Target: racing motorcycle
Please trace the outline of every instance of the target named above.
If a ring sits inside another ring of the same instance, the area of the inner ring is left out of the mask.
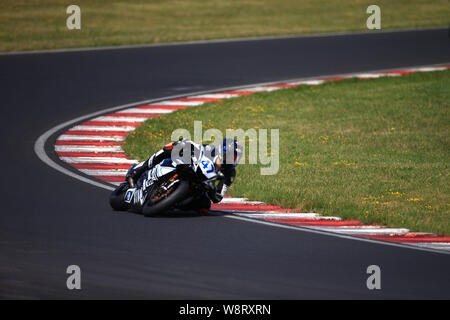
[[[183,157],[171,159],[171,158],[166,159],[152,168],[143,173],[136,183],[131,179],[121,184],[110,196],[110,205],[116,210],[129,210],[149,216],[154,216],[172,209],[179,209],[183,210],[186,204],[193,200],[197,195],[206,193],[214,188],[215,181],[224,178],[222,174],[215,171],[214,163],[206,154],[203,146],[198,146],[191,154],[190,158],[186,162]],[[134,168],[134,164],[130,169]]]

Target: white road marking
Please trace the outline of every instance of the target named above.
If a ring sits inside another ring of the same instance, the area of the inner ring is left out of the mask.
[[[128,164],[138,163],[138,161],[136,160],[132,160],[124,158],[112,157],[60,157],[61,160],[66,162],[69,163],[130,163]]]
[[[92,152],[107,153],[111,152],[116,153],[124,153],[123,149],[119,146],[72,146],[60,145],[56,145],[55,147],[55,151],[60,152]]]
[[[420,68],[414,68],[408,69],[412,71],[422,72],[439,71],[447,70],[447,68],[445,67],[424,67]]]
[[[124,110],[117,112],[118,113],[132,113],[151,114],[163,114],[170,113],[176,111],[176,109],[171,109],[153,108],[149,109],[149,108],[132,108]]]
[[[283,88],[279,87],[271,87],[263,86],[260,86],[256,87],[247,88],[240,90],[235,90],[238,92],[242,92],[240,91],[246,92],[244,91],[257,92],[268,92],[275,91]]]
[[[114,142],[121,141],[125,140],[126,136],[90,136],[72,135],[64,134],[60,136],[59,136],[57,140],[63,140],[88,141],[107,141]]]
[[[99,117],[91,119],[91,121],[96,121],[115,122],[143,122],[147,119],[144,117],[129,117],[109,116],[102,116],[100,117]]]
[[[198,106],[204,104],[204,102],[202,101],[164,101],[162,102],[158,102],[158,105],[179,106]]]
[[[413,245],[424,248],[428,248],[440,250],[445,250],[450,251],[450,243],[440,242],[423,242],[421,243],[411,243],[411,245]]]
[[[381,74],[367,73],[360,73],[362,74],[357,74],[354,76],[360,79],[361,79],[378,78],[386,75]]]
[[[349,234],[384,234],[382,235],[391,234],[405,234],[409,232],[409,230],[404,228],[392,228],[370,227],[354,227],[356,228],[348,227],[320,227],[312,226],[311,228],[322,230],[333,231],[333,232]]]
[[[265,212],[261,213],[233,213],[240,216],[241,216],[257,218],[298,218],[313,219],[324,218],[315,213],[286,213],[274,212],[272,213]]]
[[[292,219],[299,218],[305,218],[319,220],[328,220],[339,221],[343,220],[339,217],[329,216],[322,216],[316,213],[287,212],[289,213],[274,211],[266,211],[262,212],[256,211],[245,211],[245,209],[237,212],[233,212],[233,214],[241,216],[256,218],[277,218],[281,219],[292,218]],[[280,220],[281,223],[284,220]]]
[[[85,131],[113,131],[126,132],[130,132],[135,130],[135,127],[131,126],[95,126],[83,125],[79,125],[70,129],[70,130]]]
[[[85,169],[78,169],[82,172],[88,175],[97,176],[125,176],[127,172],[127,170],[126,169],[108,170],[103,170]]]
[[[194,96],[190,96],[187,98],[191,98],[196,99],[196,98],[201,99],[205,98],[207,99],[214,98],[223,99],[232,98],[240,96],[241,95],[235,94],[226,94],[217,93],[213,94],[206,94]],[[241,91],[243,91],[242,89]]]
[[[263,202],[257,201],[250,201],[246,198],[238,198],[228,197],[224,197],[220,203],[223,204],[231,203],[235,203],[242,204],[242,203],[249,204],[264,204]]]
[[[319,85],[325,82],[324,80],[303,80],[305,81],[290,82],[287,84],[294,85]]]

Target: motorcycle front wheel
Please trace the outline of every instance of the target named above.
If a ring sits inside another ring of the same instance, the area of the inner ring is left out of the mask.
[[[175,190],[172,190],[166,197],[155,203],[151,201],[146,201],[142,208],[142,212],[146,217],[153,216],[166,211],[177,203],[182,200],[186,197],[189,190],[189,183],[186,181],[180,181],[180,183],[174,186]]]

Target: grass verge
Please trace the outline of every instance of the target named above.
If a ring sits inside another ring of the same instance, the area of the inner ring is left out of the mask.
[[[230,191],[232,195],[305,211],[312,211],[327,215],[336,215],[346,219],[358,219],[368,223],[407,227],[415,231],[433,232],[443,235],[450,235],[450,192],[449,188],[450,130],[450,70],[368,80],[353,79],[327,83],[319,86],[304,86],[209,103],[199,107],[182,110],[147,121],[125,139],[124,150],[133,158],[144,159],[170,140],[172,131],[177,128],[186,128],[193,134],[193,120],[203,121],[203,132],[209,128],[216,128],[224,132],[228,128],[278,128],[280,135],[280,171],[274,176],[260,176],[261,165],[241,164],[238,168],[237,178]]]
[[[79,0],[75,2],[81,9],[81,30],[68,30],[66,26],[66,8],[74,2],[66,0],[8,0],[0,2],[0,52],[13,51],[124,45],[229,38],[332,32],[355,31],[367,30],[366,21],[369,16],[366,12],[367,7],[375,3],[381,7],[381,29],[388,29],[439,26],[448,25],[450,21],[450,7],[447,0],[424,1],[420,0],[381,0],[375,2],[371,0],[186,0],[119,0],[115,1],[97,0]]]

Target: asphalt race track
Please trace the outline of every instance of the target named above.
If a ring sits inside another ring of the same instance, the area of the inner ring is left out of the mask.
[[[142,100],[225,87],[303,77],[450,62],[450,42],[447,28],[434,30],[264,40],[57,53],[0,55],[2,167],[0,230],[0,298],[52,298],[75,299],[81,298],[220,299],[383,298],[450,298],[450,255],[383,245],[294,230],[278,228],[255,223],[215,216],[185,216],[169,218],[145,218],[139,215],[113,212],[108,205],[108,191],[79,181],[60,173],[39,160],[33,149],[36,139],[44,132],[61,123],[105,108]],[[80,266],[82,274],[82,289],[69,291],[66,287],[66,267],[74,264]],[[366,286],[366,268],[372,264],[380,265],[382,290],[368,290]],[[59,161],[51,148],[56,135],[49,139],[47,148],[52,159]]]

